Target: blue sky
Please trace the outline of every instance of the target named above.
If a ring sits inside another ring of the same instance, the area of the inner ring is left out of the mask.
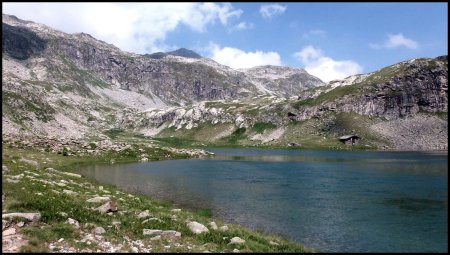
[[[3,3],[3,13],[16,15],[20,18],[45,24],[68,33],[85,32],[97,38],[113,44],[124,50],[141,54],[159,51],[167,51],[182,47],[191,49],[222,64],[237,68],[247,68],[258,65],[270,64],[304,68],[309,72],[325,81],[346,77],[353,74],[371,72],[386,66],[416,57],[434,57],[448,54],[448,3],[234,3]]]

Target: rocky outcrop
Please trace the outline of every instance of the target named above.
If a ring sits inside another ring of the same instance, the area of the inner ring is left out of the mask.
[[[309,74],[304,69],[278,66],[267,65],[265,66],[259,66],[247,69],[238,69],[247,75],[250,79],[262,92],[266,92],[268,94],[284,97],[289,97],[297,95],[306,89],[326,85],[320,79]]]

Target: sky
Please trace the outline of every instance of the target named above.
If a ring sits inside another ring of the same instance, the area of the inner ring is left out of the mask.
[[[8,3],[2,2],[3,13],[14,15],[21,19],[28,20],[44,24],[67,33],[87,33],[96,38],[115,45],[122,50],[139,54],[170,51],[180,48],[187,48],[218,62],[236,69],[264,65],[280,65],[301,68],[325,81],[344,78],[355,74],[368,73],[399,62],[420,57],[435,57],[448,54],[448,3],[296,3],[292,2],[280,3],[258,2],[206,3],[35,3]]]

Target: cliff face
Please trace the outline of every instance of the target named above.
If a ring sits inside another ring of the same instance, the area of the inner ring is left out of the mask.
[[[205,100],[232,99],[246,98],[262,93],[261,89],[251,82],[251,78],[243,73],[217,63],[210,59],[203,58],[194,52],[184,49],[173,51],[156,58],[151,55],[140,55],[124,52],[111,45],[95,39],[87,34],[66,34],[36,23],[22,21],[12,16],[3,15],[3,51],[7,56],[16,60],[26,60],[31,58],[42,57],[48,60],[46,68],[50,70],[57,69],[68,62],[76,68],[90,72],[94,76],[108,85],[139,93],[149,97],[156,96],[167,104],[182,105]],[[317,78],[308,74],[303,70],[297,69],[301,73],[302,81],[308,86],[304,86],[300,83],[291,83],[280,81],[274,82],[277,94],[290,95],[293,91],[298,92],[308,87],[322,84]],[[55,73],[42,78],[49,82],[67,79],[64,73]]]
[[[420,112],[436,113],[441,112],[448,112],[448,61],[446,56],[433,59],[414,59],[384,68],[352,83],[332,89],[324,89],[322,93],[315,93],[315,95],[308,98],[303,98],[293,105],[297,108],[299,115],[299,119],[304,119],[327,111],[346,112],[353,112],[364,115],[383,117],[387,119],[392,119],[410,116]]]

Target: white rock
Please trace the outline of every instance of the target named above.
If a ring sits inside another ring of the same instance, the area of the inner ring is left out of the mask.
[[[71,190],[63,190],[63,193],[70,195],[75,195],[78,193]]]
[[[229,244],[241,244],[245,243],[245,240],[244,240],[239,237],[234,237],[231,239]]]
[[[234,250],[233,248],[233,253],[240,253],[240,251],[239,250],[235,248]]]
[[[110,197],[95,197],[90,199],[89,199],[85,202],[94,203],[101,203],[110,201]]]
[[[101,227],[96,227],[94,230],[94,234],[98,235],[102,235],[102,234],[106,233],[105,229]]]
[[[79,227],[79,223],[78,221],[71,218],[68,218],[65,223],[67,223],[71,225],[72,225],[76,226],[74,227],[78,229]]]
[[[223,231],[228,231],[229,230],[228,226],[224,225],[225,226],[221,226],[219,229]]]
[[[211,229],[216,230],[218,229],[218,227],[216,223],[214,222],[210,222],[209,225],[211,228]]]
[[[180,212],[182,210],[180,209],[172,209],[171,212]]]
[[[9,214],[4,214],[2,215],[2,219],[14,218],[18,217],[19,218],[24,218],[28,220],[29,221],[36,221],[40,220],[41,216],[40,213],[7,213]]]
[[[151,238],[149,239],[153,241],[161,240],[161,235],[156,235],[158,236],[155,236]]]
[[[177,238],[181,237],[181,233],[177,231],[171,230],[165,230],[167,231],[162,231],[161,236],[171,238]]]
[[[115,212],[117,212],[118,208],[117,204],[115,202],[111,201],[107,202],[101,206],[95,209],[96,210],[102,213]]]
[[[205,232],[209,232],[209,231],[204,225],[194,221],[188,223],[187,226],[192,232],[196,234],[200,234]]]
[[[16,229],[14,228],[10,228],[2,232],[2,236],[5,236],[12,235],[16,234]]]
[[[278,246],[279,244],[273,241],[270,241],[269,244],[271,245]]]
[[[59,173],[64,174],[68,176],[74,177],[81,178],[82,176],[78,174],[67,172],[61,172]]]
[[[137,215],[137,216],[139,219],[149,217],[150,215],[149,210],[146,210],[142,212]]]
[[[152,236],[159,235],[164,231],[160,230],[148,229],[143,229],[143,235],[148,235]]]

